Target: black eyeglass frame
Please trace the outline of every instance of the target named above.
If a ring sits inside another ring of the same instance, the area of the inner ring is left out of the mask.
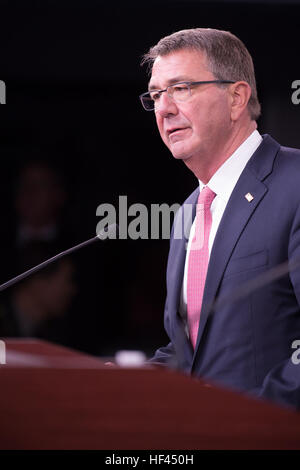
[[[206,81],[193,81],[195,82],[186,81],[175,83],[162,90],[151,90],[151,93],[152,92],[156,92],[160,94],[164,92],[168,93],[168,89],[177,85],[179,85],[184,84],[188,86],[190,93],[190,86],[194,86],[197,85],[214,83],[215,84],[231,84],[235,83],[235,81],[227,80],[210,80]],[[143,99],[147,94],[149,98],[150,92],[150,91],[149,91],[139,95],[139,98],[143,107],[146,111],[154,111],[155,109],[155,104],[154,106],[155,101],[153,99],[153,108],[149,109],[144,105]],[[173,97],[169,95],[171,98]]]

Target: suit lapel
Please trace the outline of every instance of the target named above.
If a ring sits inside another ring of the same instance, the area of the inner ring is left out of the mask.
[[[261,202],[268,189],[262,181],[272,170],[274,159],[280,146],[271,137],[266,136],[261,144],[249,161],[242,173],[234,189],[228,202],[219,226],[212,249],[208,269],[206,280],[199,326],[198,336],[194,356],[194,360],[209,316],[211,313],[211,308],[218,291],[224,272],[239,238],[247,223],[257,207]],[[253,200],[250,202],[244,197],[248,192],[253,196]]]
[[[180,209],[180,213],[177,214],[174,225],[174,231],[172,235],[172,242],[169,257],[167,273],[168,273],[167,283],[168,287],[168,307],[171,312],[176,312],[175,316],[172,315],[170,319],[172,323],[172,329],[176,344],[178,350],[185,353],[179,355],[186,358],[187,368],[191,367],[193,356],[193,352],[192,347],[187,337],[184,327],[184,323],[179,313],[180,297],[182,287],[186,254],[186,247],[188,240],[190,229],[192,225],[196,210],[196,204],[199,193],[199,188],[197,188],[186,201]]]
[[[171,284],[174,288],[174,306],[179,306],[180,296],[182,287],[186,254],[186,247],[188,242],[190,230],[196,213],[196,204],[199,194],[199,188],[197,188],[187,200],[180,209],[180,213],[176,215],[176,221],[174,225],[174,231],[173,235],[171,259],[172,264],[171,269],[167,269],[173,277]]]

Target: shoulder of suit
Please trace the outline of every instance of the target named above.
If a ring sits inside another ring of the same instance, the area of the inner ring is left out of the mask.
[[[285,156],[288,155],[295,156],[293,157],[299,158],[300,154],[300,149],[284,146],[280,145],[274,138],[267,134],[266,134],[262,136],[263,138],[261,145],[264,143],[268,145],[269,146],[270,144],[275,151],[277,146],[278,153]],[[259,150],[259,146],[257,150]]]
[[[283,146],[280,146],[280,152],[284,154],[285,155],[289,155],[298,159],[300,158],[300,149],[287,147]]]

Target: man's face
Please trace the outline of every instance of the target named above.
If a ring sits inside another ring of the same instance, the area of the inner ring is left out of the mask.
[[[204,84],[191,88],[191,96],[185,102],[175,102],[166,92],[161,94],[158,105],[155,112],[158,128],[162,139],[175,158],[185,160],[191,157],[198,158],[212,158],[217,155],[229,136],[231,127],[230,112],[230,99],[227,87],[221,88],[214,84]],[[216,79],[208,69],[205,56],[199,51],[184,49],[163,56],[158,56],[153,65],[152,73],[148,89],[164,89],[169,85],[183,81],[203,81]]]

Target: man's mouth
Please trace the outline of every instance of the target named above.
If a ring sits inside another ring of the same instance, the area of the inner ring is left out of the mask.
[[[187,127],[175,127],[168,130],[167,131],[168,138],[172,138],[178,136],[179,138],[181,134],[189,128]]]
[[[179,127],[176,127],[172,128],[168,130],[167,131],[168,136],[169,136],[175,133],[186,129],[186,128]]]

